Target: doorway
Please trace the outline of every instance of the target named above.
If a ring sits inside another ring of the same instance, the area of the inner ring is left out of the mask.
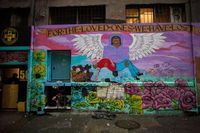
[[[25,65],[15,65],[17,66],[11,65],[3,65],[1,66],[0,67],[0,105],[1,109],[17,109],[17,106],[18,102],[24,102],[26,101],[27,85],[27,66]]]
[[[45,89],[46,99],[47,99],[45,107],[46,110],[67,110],[71,109],[71,87],[69,86],[46,86]]]
[[[71,65],[71,51],[68,50],[64,51],[60,50],[62,51],[49,51],[50,56],[50,60],[51,64],[50,63],[51,68],[50,73],[51,71],[51,78],[49,80],[54,82],[55,81],[61,81],[70,82],[70,73],[71,69],[70,71]]]

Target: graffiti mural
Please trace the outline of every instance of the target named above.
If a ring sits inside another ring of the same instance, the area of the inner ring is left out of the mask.
[[[33,50],[32,78],[37,80],[44,88],[44,83],[48,81],[55,83],[60,81],[51,81],[47,76],[51,73],[48,64],[50,62],[48,56],[48,51],[62,51],[66,50],[70,51],[70,67],[71,75],[68,86],[71,86],[71,105],[72,109],[85,110],[105,110],[117,112],[124,112],[136,114],[149,114],[167,110],[197,111],[197,98],[196,73],[194,59],[199,58],[199,39],[200,35],[199,24],[194,24],[193,32],[191,32],[191,27],[189,23],[170,24],[139,24],[135,25],[117,24],[79,25],[58,25],[36,26],[33,33],[34,33],[32,46]],[[97,83],[106,83],[110,85],[102,86]],[[61,81],[63,85],[65,85],[65,81]]]
[[[33,78],[40,79],[44,78],[46,75],[46,65],[45,63],[46,55],[45,51],[39,50],[37,50],[33,52],[33,67],[32,72]]]
[[[91,81],[91,78],[93,74],[93,72],[90,72],[91,66],[87,64],[88,65],[82,66],[83,65],[73,66],[72,69],[72,80],[76,82],[87,82]]]
[[[97,88],[93,87],[94,88],[89,87],[85,88],[79,87],[78,88],[74,88],[72,92],[72,107],[75,109],[92,110],[104,110],[115,111],[122,112],[124,110],[125,106],[124,100],[122,99],[115,99],[112,97],[106,98],[98,97],[97,94]],[[87,95],[84,95],[84,88],[86,92],[87,90]],[[82,92],[81,90],[82,88]]]
[[[181,78],[193,84],[194,79],[192,55],[191,35],[189,24],[181,23],[183,24],[164,24],[142,25],[83,25],[77,26],[73,25],[59,26],[38,26],[35,30],[35,42],[33,46],[34,49],[53,50],[71,50],[72,57],[71,58],[72,81],[78,82],[99,81],[104,81],[107,79],[111,81],[120,83],[131,82],[139,83],[148,80],[156,81],[161,80],[172,85],[177,78]]]
[[[95,110],[105,110],[121,112],[127,112],[136,114],[151,113],[155,113],[155,111],[172,110],[191,110],[197,108],[196,97],[196,92],[193,88],[189,87],[185,80],[177,79],[175,82],[173,87],[168,85],[161,81],[155,82],[150,81],[144,82],[142,86],[138,86],[133,83],[127,83],[123,85],[119,85],[114,84],[110,87],[106,87],[88,88],[74,88],[72,93],[73,105],[74,109]]]
[[[29,82],[28,88],[28,92],[29,90],[31,94],[30,97],[30,102],[31,110],[34,111],[43,110],[45,106],[46,100],[46,98],[44,94],[44,86],[43,81],[45,81],[46,77],[46,52],[43,50],[34,50],[36,51],[32,51],[32,66],[31,82]]]
[[[103,98],[114,99],[123,99],[124,97],[124,90],[123,86],[121,86],[117,84],[112,84],[111,86],[107,87],[97,87],[97,97]]]

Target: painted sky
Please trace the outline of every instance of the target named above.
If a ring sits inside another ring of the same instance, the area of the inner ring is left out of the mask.
[[[165,31],[167,32],[163,32],[163,36],[167,37],[166,38],[165,41],[162,45],[162,47],[151,54],[138,60],[132,60],[133,63],[139,68],[150,73],[152,72],[153,73],[152,69],[158,69],[158,67],[160,67],[159,69],[171,69],[175,71],[172,73],[176,75],[193,76],[193,69],[194,65],[192,60],[193,58],[193,54],[197,55],[195,56],[200,56],[200,53],[198,49],[200,48],[199,42],[199,36],[195,35],[193,35],[193,39],[190,32],[184,31]],[[71,26],[69,25],[61,25],[57,26],[53,25],[55,26],[39,26],[35,28],[34,37],[33,36],[34,41],[33,48],[35,49],[58,50],[71,50],[72,56],[77,57],[79,56],[78,52],[74,48],[74,43],[71,41],[75,38],[75,34],[65,35],[60,36],[48,37],[47,36],[43,31],[43,29],[48,28],[65,28]],[[96,32],[82,33],[85,34],[102,34],[102,36],[101,40],[103,45],[106,46],[110,44],[110,36],[114,34],[120,34],[122,38],[122,45],[126,47],[129,47],[133,41],[134,38],[131,37],[129,32],[117,32],[114,31],[110,32]],[[192,44],[195,44],[194,53],[192,52],[193,46],[192,48]],[[89,61],[93,62],[93,60],[87,59],[87,63]],[[80,56],[81,59],[85,59],[84,58]]]

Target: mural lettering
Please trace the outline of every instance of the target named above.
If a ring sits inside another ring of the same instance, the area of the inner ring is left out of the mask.
[[[85,32],[94,32],[111,31],[118,31],[133,32],[137,33],[146,32],[155,32],[172,31],[190,31],[190,27],[189,25],[173,24],[163,24],[161,25],[142,25],[138,26],[130,25],[96,25],[80,26],[76,26],[65,28],[61,28],[49,29],[48,28],[46,32],[48,37],[59,36],[70,34],[77,34]]]

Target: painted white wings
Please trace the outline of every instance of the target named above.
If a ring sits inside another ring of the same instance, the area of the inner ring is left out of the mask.
[[[164,39],[167,37],[163,36],[163,33],[139,33],[137,34],[129,34],[132,36],[133,40],[132,44],[129,47],[129,58],[132,60],[137,60],[151,54],[152,53],[156,51],[154,50],[161,48],[163,43],[166,41]]]
[[[101,40],[102,34],[84,34],[80,35],[75,35],[75,38],[71,41],[74,42],[74,46],[77,51],[78,49],[78,53],[82,55],[86,55],[88,57],[92,59],[99,59],[103,58],[103,52],[104,48],[102,43]]]

